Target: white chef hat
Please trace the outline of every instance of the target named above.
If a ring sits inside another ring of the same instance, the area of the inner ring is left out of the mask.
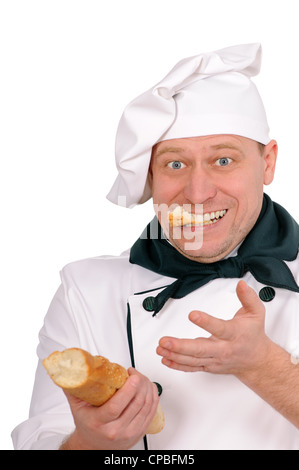
[[[166,77],[155,86],[132,101],[126,108],[121,118],[116,137],[116,163],[119,174],[107,197],[111,202],[128,207],[143,203],[151,197],[151,191],[148,182],[148,171],[153,146],[160,141],[179,138],[221,134],[231,134],[243,136],[264,144],[270,143],[269,130],[265,110],[257,88],[250,78],[259,73],[261,64],[261,44],[246,44],[232,47],[183,59],[172,69]]]

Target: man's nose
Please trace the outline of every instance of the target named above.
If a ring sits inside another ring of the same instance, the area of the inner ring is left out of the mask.
[[[196,204],[202,204],[206,201],[216,196],[217,192],[217,188],[209,172],[201,167],[199,167],[191,171],[188,179],[185,186],[184,191],[184,195],[191,203]]]

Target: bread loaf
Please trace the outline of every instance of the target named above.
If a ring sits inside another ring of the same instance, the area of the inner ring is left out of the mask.
[[[70,348],[61,352],[57,351],[52,353],[49,357],[43,360],[43,364],[54,383],[74,396],[83,400],[95,406],[100,406],[112,397],[116,391],[122,387],[129,376],[127,370],[118,364],[112,363],[107,359],[101,356],[93,356],[86,351],[78,348]],[[160,403],[154,418],[146,433],[153,434],[160,432],[164,426],[164,415]]]

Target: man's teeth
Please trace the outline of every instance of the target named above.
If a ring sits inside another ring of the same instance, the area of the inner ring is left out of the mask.
[[[188,216],[187,217],[183,216],[183,221],[182,225],[186,226],[203,225],[207,225],[215,223],[220,219],[226,214],[227,210],[220,210],[222,211],[218,211],[209,213],[205,213],[204,215],[198,214],[188,214]]]
[[[203,219],[203,223],[206,222],[215,221],[221,218],[225,215],[227,211],[225,210],[221,210],[223,211],[218,211],[204,214]],[[201,216],[199,216],[195,215],[194,217],[196,221],[198,218],[199,223],[202,223],[202,221],[199,219],[203,217]]]
[[[187,211],[181,206],[177,206],[173,212],[168,212],[168,219],[171,225],[175,227],[176,226],[196,226],[194,225],[202,226],[215,223],[224,216],[227,212],[227,210],[214,211],[209,213],[201,214],[193,214]]]

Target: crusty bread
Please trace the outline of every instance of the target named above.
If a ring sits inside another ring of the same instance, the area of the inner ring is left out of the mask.
[[[49,357],[43,360],[43,364],[55,384],[77,397],[95,406],[100,406],[113,396],[116,391],[123,386],[129,376],[127,370],[118,364],[112,363],[107,359],[101,356],[93,356],[86,351],[78,348],[70,348],[61,352],[57,351],[52,353]],[[156,414],[147,431],[148,434],[154,434],[160,432],[164,426],[164,415],[161,407],[159,403]]]
[[[57,351],[51,354],[48,358],[44,359],[43,364],[53,381],[59,386],[78,398],[82,399],[95,406],[99,406],[105,403],[125,382],[128,377],[128,372],[122,366],[109,362],[109,360],[101,356],[94,356],[83,350],[76,348],[71,348],[61,352]]]
[[[168,212],[168,220],[171,227],[177,227],[190,224],[191,225],[197,225],[203,223],[203,219],[202,215],[198,214],[193,214],[188,212],[181,206],[177,206],[172,212]]]

